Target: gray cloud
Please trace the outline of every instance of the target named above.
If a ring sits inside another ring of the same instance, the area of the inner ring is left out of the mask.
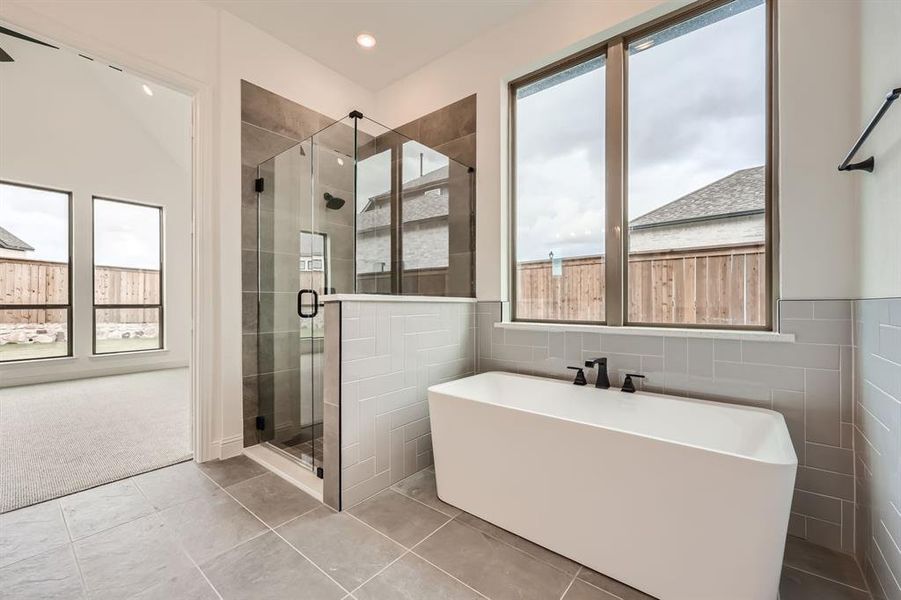
[[[630,57],[629,192],[631,218],[638,216],[742,168],[763,164],[765,153],[764,41],[766,9],[761,5],[702,29],[685,34]],[[559,257],[602,253],[603,247],[603,73],[600,69],[526,98],[517,105],[517,256],[519,260],[544,259],[552,249]]]

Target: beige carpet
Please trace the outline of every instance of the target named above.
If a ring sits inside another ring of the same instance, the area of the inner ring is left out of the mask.
[[[185,460],[191,457],[189,383],[188,369],[184,368],[0,389],[0,513],[96,486]]]

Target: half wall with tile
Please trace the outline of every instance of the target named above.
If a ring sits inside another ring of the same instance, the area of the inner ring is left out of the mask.
[[[347,509],[433,463],[427,395],[428,386],[474,374],[476,362],[475,301],[429,300],[400,298],[396,300],[359,300],[326,302],[326,420],[325,461],[328,466],[332,455],[329,417],[336,412],[340,415],[341,493],[340,508]],[[333,332],[339,331],[336,319],[341,321],[337,351],[330,351]],[[326,500],[329,504],[331,485],[326,466]],[[338,386],[327,383],[339,373]],[[340,311],[332,308],[340,303]]]
[[[607,356],[611,385],[620,385],[625,372],[645,374],[641,384],[648,391],[756,406],[777,410],[784,415],[799,461],[789,533],[815,543],[848,553],[854,553],[854,471],[852,409],[852,303],[848,301],[787,301],[781,303],[781,332],[795,334],[795,342],[681,337],[657,335],[629,335],[559,330],[555,328],[528,330],[496,327],[507,307],[499,302],[478,302],[477,309],[478,372],[496,370],[570,379],[569,365],[582,365],[586,359]],[[594,373],[587,373],[593,384]]]
[[[857,536],[856,553],[875,599],[901,600],[901,298],[857,300],[854,304],[855,326],[854,350],[855,354],[854,411],[857,514]]]

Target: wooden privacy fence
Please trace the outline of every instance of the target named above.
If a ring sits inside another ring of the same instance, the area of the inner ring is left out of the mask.
[[[53,304],[64,305],[68,303],[68,287],[69,267],[67,263],[1,258],[0,263],[0,304]],[[160,270],[152,270],[97,266],[95,270],[95,303],[100,304],[154,304],[160,301]],[[37,323],[66,321],[65,312],[61,310],[0,310],[0,323]],[[98,318],[104,322],[154,322],[158,320],[157,310],[128,309],[124,310],[103,310]]]
[[[718,325],[766,325],[765,250],[763,245],[750,246],[631,255],[629,262],[628,287],[628,318],[631,322],[668,324],[683,323]],[[518,264],[517,271],[516,314],[518,319],[577,321],[604,321],[605,264],[603,255],[562,260],[560,276],[553,277],[551,261],[538,261]]]

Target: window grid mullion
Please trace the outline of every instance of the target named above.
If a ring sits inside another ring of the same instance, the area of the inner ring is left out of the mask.
[[[606,93],[606,131],[605,200],[606,204],[605,251],[605,303],[606,325],[623,326],[627,270],[625,264],[625,220],[626,216],[625,187],[626,154],[625,147],[625,54],[623,50],[623,41],[620,37],[610,43],[607,50]]]

